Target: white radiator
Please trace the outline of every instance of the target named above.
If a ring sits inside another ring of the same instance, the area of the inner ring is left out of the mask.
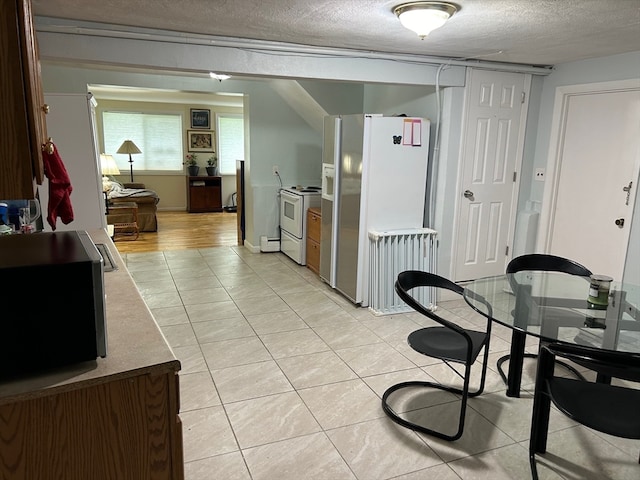
[[[395,291],[394,285],[399,273],[406,270],[417,270],[435,273],[437,243],[436,238],[437,232],[427,228],[405,229],[381,232],[369,231],[369,252],[370,256],[369,275],[369,309],[375,314],[380,315],[409,312],[413,310],[401,300]],[[433,288],[422,288],[413,290],[417,300],[426,307],[435,306],[435,293]]]

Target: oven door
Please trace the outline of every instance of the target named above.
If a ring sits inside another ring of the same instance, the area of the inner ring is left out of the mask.
[[[304,197],[284,190],[280,192],[281,198],[280,221],[281,229],[300,239],[302,238],[303,230],[303,211]]]

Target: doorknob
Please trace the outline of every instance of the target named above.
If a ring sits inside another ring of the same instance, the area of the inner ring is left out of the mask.
[[[615,220],[615,223],[618,227],[623,228],[625,222],[624,218],[619,218]]]
[[[475,195],[474,194],[473,192],[469,190],[465,190],[463,194],[464,197],[467,198],[471,198]]]

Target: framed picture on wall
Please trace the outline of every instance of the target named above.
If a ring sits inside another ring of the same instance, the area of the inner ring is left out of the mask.
[[[196,129],[210,129],[210,109],[190,109],[191,124],[191,128]]]
[[[188,151],[193,152],[214,152],[214,147],[215,143],[213,131],[196,131],[188,130],[187,133]]]

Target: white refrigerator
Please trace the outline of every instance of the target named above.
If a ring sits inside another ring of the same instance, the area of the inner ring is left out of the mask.
[[[324,132],[321,209],[322,213],[320,277],[356,304],[368,307],[369,269],[369,232],[423,227],[426,202],[430,120],[424,118],[396,117],[357,114],[325,117]]]

